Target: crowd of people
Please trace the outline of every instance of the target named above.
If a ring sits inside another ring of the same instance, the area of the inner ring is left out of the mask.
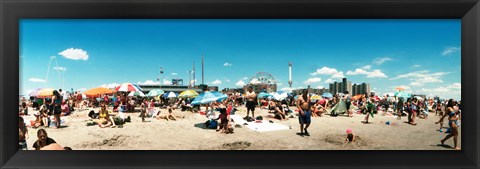
[[[312,122],[311,117],[321,117],[327,114],[335,117],[342,114],[352,118],[354,114],[361,114],[366,115],[361,123],[370,124],[369,120],[381,111],[383,115],[397,116],[400,121],[404,115],[407,119],[407,123],[414,126],[418,123],[417,119],[428,119],[430,111],[441,118],[437,122],[440,126],[439,132],[443,132],[444,118],[448,119],[448,135],[441,140],[441,144],[453,136],[454,142],[454,148],[458,149],[457,143],[458,131],[461,109],[461,102],[452,99],[446,100],[413,97],[407,98],[391,96],[387,95],[383,97],[365,94],[353,97],[348,92],[336,94],[332,97],[316,98],[306,90],[297,96],[291,95],[284,99],[278,100],[271,98],[260,98],[250,86],[244,95],[237,92],[226,93],[228,98],[201,105],[192,105],[193,98],[168,98],[161,95],[155,99],[129,96],[124,92],[117,93],[114,97],[107,95],[86,98],[79,92],[63,93],[61,89],[53,91],[52,97],[46,98],[38,98],[32,97],[28,100],[22,97],[19,106],[19,143],[20,149],[27,149],[28,131],[21,116],[29,116],[28,107],[33,108],[35,119],[31,126],[35,128],[42,127],[62,128],[62,116],[70,115],[76,110],[83,110],[93,108],[99,108],[97,112],[91,110],[89,114],[92,124],[97,125],[101,128],[122,126],[125,122],[131,122],[130,116],[125,117],[124,112],[134,112],[136,108],[140,109],[140,117],[143,123],[149,118],[161,120],[176,120],[183,117],[173,114],[177,111],[188,111],[193,113],[202,112],[200,107],[204,105],[207,120],[204,127],[215,129],[221,133],[233,133],[233,121],[229,116],[235,114],[239,106],[245,106],[246,110],[245,120],[252,121],[260,117],[255,115],[255,108],[266,109],[270,117],[285,121],[298,116],[300,131],[296,134],[302,136],[310,136],[308,129]],[[38,129],[39,140],[33,145],[36,150],[56,142],[47,137],[45,129]],[[354,141],[353,133],[350,128],[347,132],[347,141]]]

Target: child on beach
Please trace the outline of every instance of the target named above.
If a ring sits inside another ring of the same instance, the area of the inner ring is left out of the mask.
[[[367,103],[365,107],[366,107],[366,111],[367,111],[364,121],[364,124],[368,124],[369,122],[368,123],[369,118],[369,114],[372,118],[374,118],[374,114],[373,111],[374,107],[375,107],[373,103],[374,101],[373,97],[370,101],[370,102]]]
[[[25,141],[29,138],[28,131],[28,130],[24,122],[24,119],[21,117],[19,117],[19,149],[22,150],[28,150],[27,146],[27,142]]]
[[[39,129],[37,132],[37,136],[38,138],[36,142],[34,142],[33,147],[35,150],[39,150],[44,147],[51,144],[56,143],[55,140],[52,139],[48,137],[47,132],[43,129]]]
[[[221,131],[221,133],[223,133],[227,134],[233,132],[230,130],[234,129],[230,126],[229,128],[229,122],[226,111],[226,108],[221,108],[220,110],[220,114],[218,118],[213,120],[221,120],[220,125],[218,125],[216,131]]]
[[[346,141],[349,142],[355,142],[355,135],[351,129],[347,129],[346,134],[347,132],[347,136]]]

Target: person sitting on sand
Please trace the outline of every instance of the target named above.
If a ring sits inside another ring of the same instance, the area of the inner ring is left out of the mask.
[[[62,101],[61,109],[62,111],[61,116],[65,116],[70,114],[70,109],[68,105],[65,101]]]
[[[312,114],[315,117],[322,117],[322,114],[327,112],[327,111],[324,106],[320,103],[320,101],[319,101],[317,102],[316,102],[314,106],[314,110]]]
[[[349,142],[355,142],[355,135],[351,129],[347,129],[346,133],[347,133],[346,141]]]
[[[161,113],[160,109],[157,113],[155,118],[159,120],[162,119],[164,119],[168,121],[171,120],[176,120],[174,121],[178,120],[173,116],[173,114],[171,110],[167,110],[170,112],[167,114],[161,114]]]
[[[28,150],[27,146],[27,142],[25,141],[29,138],[28,131],[28,130],[26,126],[23,118],[21,117],[19,117],[19,146],[19,150]]]
[[[286,120],[286,118],[287,118],[282,106],[281,105],[280,103],[273,101],[272,100],[269,106],[269,112],[274,114],[274,117],[278,119],[284,121],[282,120]]]
[[[40,150],[44,147],[51,144],[56,143],[53,139],[48,137],[47,133],[44,129],[40,129],[37,131],[37,135],[38,139],[33,144],[33,148],[36,150]]]
[[[109,115],[109,111],[107,109],[105,104],[103,104],[100,106],[101,108],[99,112],[99,117],[97,121],[96,121],[99,127],[103,128],[113,126],[111,125],[115,126],[114,122],[113,124],[113,120]]]

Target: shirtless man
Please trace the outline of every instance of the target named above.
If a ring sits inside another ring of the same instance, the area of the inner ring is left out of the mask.
[[[311,114],[310,101],[310,97],[307,90],[304,90],[304,91],[300,97],[298,97],[297,103],[297,107],[299,110],[299,118],[300,128],[301,132],[297,134],[303,137],[304,135],[306,136],[310,136],[307,130],[311,122]]]
[[[246,91],[246,95],[247,103],[246,101],[247,113],[247,118],[249,115],[250,110],[252,113],[252,118],[255,119],[254,113],[255,109],[256,102],[255,104],[256,93],[254,92],[252,87],[250,86],[248,89],[247,93]]]

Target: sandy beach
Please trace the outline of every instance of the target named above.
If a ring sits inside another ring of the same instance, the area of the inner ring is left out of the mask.
[[[405,123],[407,117],[397,120],[395,116],[384,116],[380,113],[370,120],[371,124],[362,124],[364,115],[356,114],[352,117],[341,116],[333,117],[326,115],[319,117],[312,117],[312,123],[309,130],[311,136],[302,137],[296,134],[299,130],[298,117],[291,118],[286,121],[265,118],[276,123],[291,127],[291,129],[261,132],[252,130],[241,124],[241,128],[235,128],[234,134],[223,134],[211,129],[203,129],[203,123],[208,119],[203,115],[187,112],[175,111],[174,115],[182,117],[175,121],[170,121],[153,119],[146,119],[150,122],[142,122],[138,112],[124,114],[131,117],[132,122],[124,124],[122,128],[101,128],[97,126],[86,126],[86,120],[90,119],[87,115],[90,110],[98,111],[98,108],[79,111],[75,111],[72,115],[61,118],[65,121],[61,129],[45,128],[49,136],[61,145],[70,147],[74,150],[452,150],[453,138],[447,141],[445,146],[439,146],[441,139],[445,137],[447,133],[442,133],[437,130],[439,126],[434,123],[440,118],[431,113],[428,119],[417,119],[418,125],[414,126]],[[357,142],[347,144],[344,140],[346,136],[345,131],[350,128],[357,135]],[[29,128],[28,150],[33,150],[32,145],[36,139],[37,129]],[[239,107],[236,114],[242,117],[246,115],[246,107]],[[255,115],[268,116],[267,110],[257,109]],[[35,117],[31,115],[24,117],[26,122]],[[461,133],[459,139],[459,147],[461,147]],[[163,108],[161,112],[167,112]],[[390,121],[390,125],[385,124]]]

